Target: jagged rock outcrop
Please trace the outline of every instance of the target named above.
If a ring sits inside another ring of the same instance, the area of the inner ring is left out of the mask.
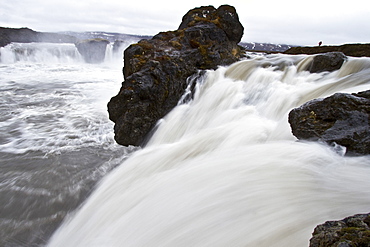
[[[347,56],[362,57],[367,56],[365,57],[370,57],[370,44],[344,44],[346,45],[336,46],[326,46],[304,47],[293,47],[289,49],[284,52],[286,54],[293,54],[291,55],[304,54],[311,55],[316,54],[332,52],[341,52]]]
[[[75,45],[77,49],[87,63],[100,63],[104,61],[105,57],[106,48],[109,43],[111,43],[107,40],[103,39],[90,39],[86,40],[83,40],[76,43]]]
[[[182,18],[182,22],[179,27],[179,30],[198,25],[203,24],[215,23],[217,27],[224,31],[231,42],[239,43],[241,39],[243,34],[244,28],[241,24],[238,19],[237,13],[233,7],[226,5],[222,5],[217,10],[212,6],[197,8],[191,10]]]
[[[323,54],[319,54],[315,56],[314,57],[310,65],[309,66],[308,71],[312,73],[318,73],[326,71],[331,72],[340,69],[342,65],[347,58],[346,57],[343,53],[339,52],[330,52]]]
[[[239,60],[243,53],[241,47],[237,46],[243,36],[243,27],[233,6],[224,5],[216,9],[212,6],[196,8],[189,11],[183,18],[178,30],[159,33],[149,40],[142,40],[124,50],[124,81],[118,95],[112,98],[108,104],[109,117],[115,124],[115,140],[122,145],[141,145],[145,137],[155,125],[157,121],[166,115],[177,103],[187,87],[186,79],[200,70],[215,69],[220,65],[227,65]]]
[[[328,221],[323,224],[317,226],[314,231],[311,238],[309,247],[370,247],[370,214],[359,214],[337,221]]]
[[[319,99],[313,100],[299,107],[292,110],[289,114],[289,122],[291,126],[292,132],[298,139],[309,140],[318,140],[330,143],[335,143],[347,148],[347,154],[358,155],[370,154],[370,90],[353,94],[337,93],[324,99]]]
[[[37,32],[28,28],[10,28],[0,27],[0,47],[6,46],[8,44],[12,42],[28,43],[33,42],[38,42],[61,43],[74,43],[78,40],[73,36],[55,33]]]

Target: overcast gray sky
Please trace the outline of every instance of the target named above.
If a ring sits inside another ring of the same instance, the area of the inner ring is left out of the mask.
[[[311,0],[307,1],[287,0],[188,0],[179,1],[157,0],[68,0],[0,0],[0,26],[9,27],[28,27],[34,30],[51,32],[64,31],[97,31],[118,32],[132,34],[153,35],[161,31],[176,30],[181,22],[182,16],[189,10],[196,7],[211,5],[217,7],[223,4],[228,4],[235,7],[244,28],[244,35],[242,40],[248,42],[260,42],[299,45],[317,45],[318,41],[322,40],[324,44],[365,43],[370,43],[370,3],[366,0],[349,0],[345,1],[331,0]]]

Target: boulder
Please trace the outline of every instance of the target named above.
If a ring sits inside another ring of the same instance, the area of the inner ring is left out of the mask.
[[[299,107],[292,110],[289,114],[289,122],[291,126],[292,132],[298,139],[307,140],[322,141],[328,143],[335,143],[347,148],[347,154],[354,155],[363,155],[370,154],[370,90],[353,94],[337,93],[324,99],[319,99],[313,100]]]
[[[319,54],[315,56],[314,57],[311,64],[309,66],[308,71],[312,73],[318,73],[326,71],[331,72],[340,69],[342,65],[346,59],[346,57],[343,53],[339,52],[330,52],[323,54]]]
[[[177,105],[187,86],[187,78],[200,70],[215,69],[220,65],[228,65],[239,60],[243,53],[242,48],[237,45],[243,34],[243,27],[233,6],[224,5],[216,9],[212,6],[202,7],[191,10],[184,16],[178,30],[159,33],[149,40],[142,40],[128,47],[124,52],[124,81],[118,95],[112,98],[108,104],[109,117],[115,124],[115,140],[122,145],[141,145],[158,120],[162,118]]]
[[[193,26],[198,25],[202,23],[207,24],[211,22],[217,25],[221,29],[225,32],[229,40],[238,43],[240,42],[243,34],[244,28],[238,20],[238,16],[234,7],[226,5],[223,5],[216,9],[212,6],[197,8],[191,10],[182,18],[182,22],[178,29],[182,29]]]
[[[76,43],[75,44],[76,48],[87,63],[99,63],[103,62],[105,58],[106,48],[109,43],[111,43],[107,40],[103,39],[96,38],[98,39],[89,39],[80,41]]]
[[[341,220],[335,221],[328,221],[323,224],[319,225],[315,228],[311,238],[309,247],[366,247],[370,246],[370,214],[358,214]]]

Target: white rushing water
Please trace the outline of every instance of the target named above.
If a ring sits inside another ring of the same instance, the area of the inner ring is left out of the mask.
[[[193,100],[174,109],[161,121],[157,130],[145,148],[137,151],[127,160],[105,177],[83,206],[68,218],[52,237],[49,246],[125,246],[136,247],[159,246],[163,247],[216,246],[228,247],[247,246],[307,246],[313,230],[317,224],[358,213],[370,212],[370,156],[347,157],[329,145],[299,141],[291,134],[287,116],[290,110],[311,99],[328,96],[336,92],[356,92],[369,89],[370,80],[370,60],[366,58],[350,58],[338,72],[311,74],[303,70],[312,57],[302,56],[270,55],[266,57],[259,56],[207,73],[206,77],[197,83],[197,90]]]
[[[78,52],[74,44],[66,43],[26,43],[10,43],[9,45],[0,48],[1,56],[1,62],[7,64],[18,62],[18,61],[32,63],[69,63],[82,62],[83,60],[81,56]]]
[[[122,49],[115,54],[107,48],[107,60],[100,64],[85,64],[73,44],[24,43],[13,43],[0,48],[0,193],[0,246],[43,246],[66,214],[77,207],[87,196],[97,182],[112,169],[123,161],[133,149],[120,146],[114,142],[113,123],[108,119],[107,102],[118,92],[122,79]]]

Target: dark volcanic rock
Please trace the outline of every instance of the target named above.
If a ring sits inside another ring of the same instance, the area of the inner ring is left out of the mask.
[[[31,42],[38,42],[39,38],[39,33],[32,30],[28,28],[18,28],[20,29],[6,28],[0,27],[0,38],[1,46],[4,46],[12,42],[28,43]]]
[[[75,44],[79,52],[87,63],[100,63],[104,61],[105,57],[106,48],[109,43],[111,43],[107,40],[103,39],[87,39],[89,40],[84,40],[80,41]]]
[[[12,42],[9,37],[8,34],[4,33],[0,33],[0,47],[3,47],[11,43]]]
[[[216,9],[212,6],[197,8],[191,10],[182,18],[182,22],[178,29],[182,29],[190,27],[197,25],[213,23],[217,25],[221,29],[225,32],[229,40],[234,42],[239,43],[242,37],[244,29],[239,20],[235,8],[227,5],[223,5]]]
[[[75,37],[68,35],[53,33],[37,32],[32,30],[28,28],[10,28],[0,27],[0,47],[6,46],[8,44],[12,42],[27,43],[34,42],[38,42],[61,43],[74,43],[78,40]]]
[[[323,224],[317,226],[314,231],[311,238],[309,247],[370,247],[370,214],[359,214],[337,221],[328,221]]]
[[[292,55],[301,54],[308,54],[308,55],[324,53],[331,52],[341,52],[345,54],[346,56],[363,57],[363,56],[370,57],[370,44],[344,44],[346,45],[336,46],[327,46],[305,47],[293,47],[289,49],[284,52],[286,54],[294,54]]]
[[[200,70],[215,69],[220,65],[228,65],[238,60],[243,54],[241,47],[237,45],[243,34],[243,28],[239,21],[237,13],[233,7],[225,5],[216,9],[211,6],[198,8],[191,10],[183,17],[179,30],[159,33],[150,40],[142,40],[126,49],[124,53],[124,81],[118,95],[112,98],[108,104],[109,117],[115,124],[115,138],[118,143],[124,145],[140,145],[159,119],[165,116],[177,103],[187,87],[187,78]]]
[[[334,71],[340,69],[343,63],[346,59],[346,57],[343,53],[339,52],[328,52],[330,53],[320,54],[315,56],[308,70],[312,73],[317,73],[325,71],[330,71],[328,72]]]
[[[370,154],[370,90],[354,94],[337,93],[327,98],[314,100],[307,103],[298,108],[293,109],[289,114],[289,122],[291,126],[292,132],[298,139],[309,140],[320,140],[329,143],[336,143],[346,147],[349,154]]]

